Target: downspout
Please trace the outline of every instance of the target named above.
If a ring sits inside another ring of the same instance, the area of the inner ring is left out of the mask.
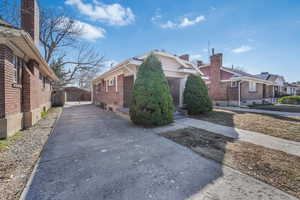
[[[241,81],[239,81],[238,84],[238,105],[240,108],[241,104]]]

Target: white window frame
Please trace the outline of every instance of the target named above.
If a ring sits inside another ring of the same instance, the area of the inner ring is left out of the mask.
[[[106,91],[107,92],[108,92],[109,82],[109,80],[106,80],[106,85],[105,83]]]
[[[238,87],[238,81],[232,81],[231,84],[231,88],[235,88]]]
[[[249,92],[256,92],[257,90],[257,83],[253,81],[249,81]]]
[[[109,80],[109,86],[115,86],[115,77],[113,77],[113,78]]]

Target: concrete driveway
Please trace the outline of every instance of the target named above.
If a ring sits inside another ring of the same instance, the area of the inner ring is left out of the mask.
[[[230,168],[221,165],[198,155],[186,148],[155,134],[152,129],[144,129],[136,126],[110,112],[106,112],[93,105],[70,105],[65,108],[52,136],[48,140],[41,157],[37,170],[25,199],[30,200],[47,200],[51,199],[60,200],[142,200],[146,199],[165,200],[177,200],[187,199],[208,200],[231,199],[256,200],[254,199],[274,200],[297,199],[279,190]]]

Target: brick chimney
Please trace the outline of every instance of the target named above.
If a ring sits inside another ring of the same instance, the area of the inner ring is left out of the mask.
[[[179,58],[184,60],[189,61],[189,54],[186,54],[179,56]]]
[[[220,69],[222,66],[222,54],[220,53],[218,54],[213,54],[210,58],[211,77],[211,81],[210,88],[211,95],[213,99],[214,100],[218,100],[220,95],[219,94],[220,86],[221,76]]]
[[[30,34],[35,44],[38,45],[39,41],[39,9],[38,4],[36,0],[21,0],[21,28]]]

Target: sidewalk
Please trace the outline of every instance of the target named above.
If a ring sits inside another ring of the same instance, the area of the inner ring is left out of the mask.
[[[293,116],[300,117],[300,113],[283,112],[277,111],[273,111],[257,109],[242,108],[238,107],[229,107],[215,106],[216,109],[220,109],[233,111],[250,112],[254,113],[269,114],[276,115],[289,116]]]
[[[166,132],[189,127],[193,127],[202,129],[236,139],[254,144],[281,151],[285,152],[289,154],[295,155],[300,157],[300,142],[296,142],[283,139],[267,135],[260,133],[231,127],[220,125],[205,121],[196,119],[187,118],[185,119],[176,120],[172,125],[153,129],[157,133]]]

